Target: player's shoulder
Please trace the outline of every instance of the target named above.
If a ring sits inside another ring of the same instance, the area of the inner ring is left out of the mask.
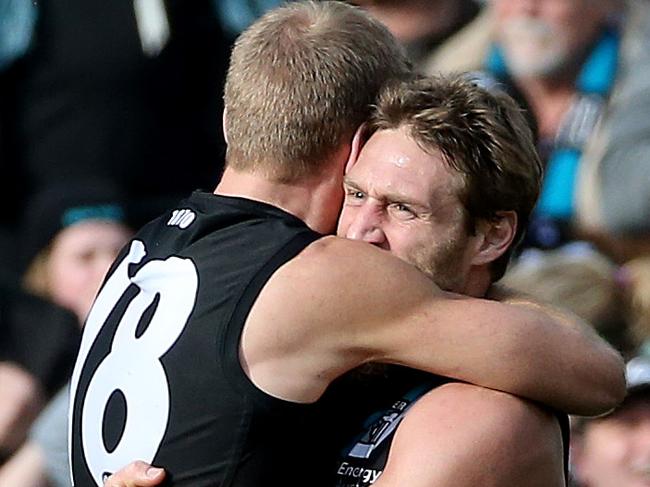
[[[388,479],[399,478],[407,469],[420,468],[418,485],[512,485],[551,486],[562,485],[563,479],[561,434],[558,423],[552,415],[533,403],[508,394],[467,384],[452,382],[431,390],[416,402],[408,412],[397,430],[386,471]]]
[[[515,461],[523,467],[541,460],[548,465],[550,459],[558,465],[557,472],[561,472],[561,431],[557,419],[551,412],[532,402],[506,393],[463,383],[451,382],[435,388],[418,400],[408,413],[400,427],[403,444],[412,444],[429,451],[441,444],[452,445],[463,445],[463,455],[480,456],[486,461],[495,462]]]
[[[280,267],[266,283],[256,302],[255,314],[262,309],[264,316],[277,315],[278,321],[302,323],[301,329],[324,326],[330,330],[337,325],[344,327],[353,322],[358,323],[366,319],[368,309],[376,301],[381,301],[385,296],[394,294],[399,272],[390,272],[390,269],[409,267],[408,271],[417,274],[411,279],[404,278],[404,292],[408,292],[409,285],[415,286],[418,279],[425,279],[419,272],[382,250],[362,242],[355,242],[331,236],[327,236],[312,242],[295,257]],[[337,317],[336,324],[332,324],[331,318],[334,313]]]
[[[306,313],[313,312],[322,314],[322,310],[332,309],[336,312],[342,327],[354,322],[362,327],[371,322],[376,326],[391,322],[404,312],[438,297],[435,287],[431,280],[413,266],[394,256],[387,251],[366,243],[331,236],[322,238],[307,246],[303,251],[280,268],[267,283],[260,298],[265,299],[269,297],[275,302],[305,303]]]
[[[299,254],[282,265],[271,277],[265,285],[256,305],[258,309],[262,304],[272,302],[274,308],[287,314],[299,317],[311,310],[318,310],[319,306],[326,308],[329,305],[333,305],[364,277],[360,271],[364,266],[359,264],[364,260],[362,256],[375,254],[375,250],[370,245],[350,241],[332,236],[326,236],[311,242]],[[292,307],[283,305],[289,302],[293,303]]]
[[[315,241],[305,248],[303,253],[307,258],[314,259],[329,259],[333,257],[348,258],[355,258],[359,257],[372,258],[386,258],[383,256],[389,256],[388,252],[383,251],[377,247],[364,242],[352,240],[332,235],[330,236],[325,236]]]
[[[397,258],[387,251],[367,243],[333,236],[327,236],[313,242],[302,251],[298,257],[289,263],[289,268],[311,273],[318,271],[322,278],[340,280],[341,274],[352,279],[372,276],[379,278],[402,273],[407,275],[420,274],[414,267]]]
[[[547,410],[532,402],[507,393],[460,382],[449,382],[430,391],[417,401],[407,416],[408,420],[416,425],[423,424],[429,422],[434,418],[452,418],[456,421],[469,421],[471,425],[470,430],[477,427],[483,432],[488,431],[511,438],[514,433],[542,433],[549,427],[558,428],[553,415]]]

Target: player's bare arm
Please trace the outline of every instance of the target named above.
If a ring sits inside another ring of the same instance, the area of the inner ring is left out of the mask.
[[[397,487],[405,485],[412,487],[501,487],[507,486],[528,487],[560,487],[565,485],[564,480],[561,433],[556,418],[531,403],[507,394],[461,383],[450,383],[430,391],[413,406],[399,426],[391,448],[386,466],[374,487]]]
[[[331,237],[318,241],[278,271],[264,288],[250,314],[242,338],[242,362],[254,384],[272,395],[300,402],[314,402],[334,378],[363,362],[380,361],[402,364],[539,401],[564,411],[577,414],[598,414],[615,406],[624,394],[623,366],[619,355],[590,329],[579,324],[567,326],[565,316],[559,317],[534,304],[511,305],[443,293],[415,268],[370,245]]]
[[[486,296],[487,299],[497,301],[505,304],[530,308],[539,310],[547,314],[568,327],[574,327],[579,330],[586,326],[583,320],[573,313],[567,310],[559,308],[548,303],[544,303],[536,300],[531,296],[516,290],[511,289],[501,285],[492,285]]]

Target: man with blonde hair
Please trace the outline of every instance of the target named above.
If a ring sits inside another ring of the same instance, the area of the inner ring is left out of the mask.
[[[514,244],[521,239],[525,225],[539,193],[542,169],[527,125],[515,103],[506,94],[492,94],[460,75],[404,82],[383,91],[366,127],[369,139],[343,181],[346,194],[337,233],[348,238],[371,243],[414,265],[442,289],[472,296],[502,295],[503,291],[492,287],[504,272]],[[322,419],[338,442],[319,442],[318,457],[327,458],[338,452],[334,467],[324,464],[318,474],[329,487],[460,486],[490,485],[563,486],[565,481],[568,425],[566,415],[555,415],[544,408],[511,395],[400,367],[376,365],[348,376],[329,389],[324,400],[356,405],[342,409],[339,417]],[[110,481],[129,474],[128,468]],[[132,471],[134,480],[144,472]]]
[[[135,458],[167,466],[173,485],[288,485],[320,482],[314,475],[323,460],[308,446],[324,414],[320,398],[331,382],[350,369],[371,361],[396,363],[506,391],[579,413],[595,413],[615,405],[624,387],[619,356],[587,329],[531,304],[510,305],[444,293],[414,267],[373,246],[329,236],[338,221],[344,172],[356,160],[363,134],[355,128],[368,117],[371,104],[384,84],[408,73],[404,57],[386,30],[356,9],[337,2],[299,2],[269,13],[243,34],[235,45],[225,91],[225,128],[229,144],[225,173],[214,194],[196,193],[139,232],[114,265],[88,319],[72,383],[71,412],[71,459],[74,485],[102,485],[105,476]]]

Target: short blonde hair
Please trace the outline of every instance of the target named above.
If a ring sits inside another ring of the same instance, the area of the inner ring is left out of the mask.
[[[358,8],[340,2],[328,1],[321,2],[304,1],[291,3],[269,12],[242,34],[235,43],[225,84],[226,132],[228,136],[227,165],[239,170],[259,172],[275,180],[290,181],[316,174],[347,136],[351,137],[355,129],[366,120],[381,88],[387,81],[405,77],[410,73],[410,66],[401,48],[385,27]]]

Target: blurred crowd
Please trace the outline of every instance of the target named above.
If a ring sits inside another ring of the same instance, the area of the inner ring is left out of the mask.
[[[224,164],[221,88],[232,41],[253,19],[282,2],[274,0],[136,0],[129,2],[0,0],[0,241],[0,485],[66,486],[66,386],[78,345],[80,329],[106,271],[132,232],[194,189],[213,190]],[[576,487],[650,486],[650,115],[650,1],[634,0],[352,0],[382,21],[404,46],[419,73],[470,71],[481,84],[501,86],[518,100],[534,128],[545,167],[544,187],[526,238],[503,281],[508,286],[569,309],[588,321],[629,359],[630,397],[618,410],[601,419],[576,419],[572,444],[572,471]]]

